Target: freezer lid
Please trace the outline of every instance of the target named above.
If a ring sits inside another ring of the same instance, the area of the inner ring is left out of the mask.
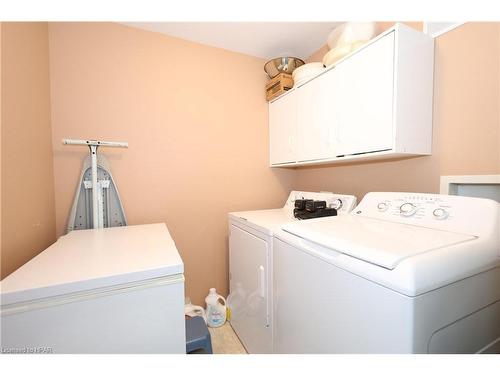
[[[391,222],[363,217],[357,217],[353,215],[347,215],[304,222],[299,222],[286,224],[281,228],[290,233],[333,250],[388,269],[394,269],[402,260],[426,252],[476,239],[477,237],[468,235],[405,224]]]
[[[55,243],[5,278],[0,282],[1,298],[1,305],[25,302],[38,299],[108,287],[183,273],[183,262],[165,224],[155,224],[73,231],[62,237]]]

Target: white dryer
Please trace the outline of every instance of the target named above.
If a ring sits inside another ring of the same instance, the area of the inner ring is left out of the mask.
[[[0,310],[1,328],[1,345],[3,353],[34,352],[71,353],[185,353],[184,286],[183,263],[165,224],[143,225],[72,231],[1,281],[1,306]]]
[[[351,214],[305,222],[283,224],[284,231],[275,233],[274,247],[275,319],[275,351],[279,353],[453,353],[500,352],[500,258],[498,252],[500,241],[499,203],[487,199],[427,194],[395,193],[368,193]]]
[[[279,231],[282,224],[297,221],[293,214],[295,199],[306,199],[323,200],[327,202],[327,206],[337,208],[338,215],[343,215],[351,211],[356,206],[356,198],[352,196],[324,192],[320,193],[292,191],[283,208],[229,213],[229,239],[230,301],[232,309],[231,324],[238,336],[249,353],[273,353],[273,292],[272,288],[273,282],[272,268],[273,256],[273,235],[275,231]],[[307,220],[313,221],[318,219]]]

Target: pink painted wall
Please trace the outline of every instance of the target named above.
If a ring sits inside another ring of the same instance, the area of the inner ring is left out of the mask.
[[[1,27],[1,161],[1,278],[5,277],[55,241],[55,223],[54,182],[50,114],[48,37],[48,23],[24,23],[2,22]]]
[[[49,28],[50,44],[50,64],[57,229],[58,236],[63,234],[86,149],[61,145],[61,138],[94,138],[129,142],[129,149],[103,149],[110,162],[123,202],[129,224],[160,222],[166,223],[185,263],[187,292],[194,302],[201,304],[210,287],[215,287],[224,295],[228,290],[227,213],[231,211],[275,207],[282,205],[292,185],[294,171],[269,169],[267,111],[264,87],[267,79],[263,70],[264,60],[159,34],[110,23],[51,23]]]

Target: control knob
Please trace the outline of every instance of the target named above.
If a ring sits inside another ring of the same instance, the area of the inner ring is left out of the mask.
[[[408,203],[403,203],[400,207],[400,214],[407,217],[411,216],[416,213],[417,209],[418,209],[416,205],[412,203],[406,202]]]
[[[378,202],[377,209],[382,212],[383,212],[387,210],[389,206],[386,202],[380,202],[379,204]]]
[[[448,211],[442,208],[437,208],[433,211],[433,215],[436,219],[441,220],[446,219],[449,215]]]
[[[336,199],[331,203],[330,207],[336,209],[336,210],[340,210],[342,208],[343,204],[342,200],[340,199]]]

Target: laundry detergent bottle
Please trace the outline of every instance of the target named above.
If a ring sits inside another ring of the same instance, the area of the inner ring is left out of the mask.
[[[205,298],[206,306],[206,314],[207,322],[208,326],[214,328],[222,326],[226,320],[226,300],[220,295],[218,295],[215,288],[210,288],[208,296]]]

